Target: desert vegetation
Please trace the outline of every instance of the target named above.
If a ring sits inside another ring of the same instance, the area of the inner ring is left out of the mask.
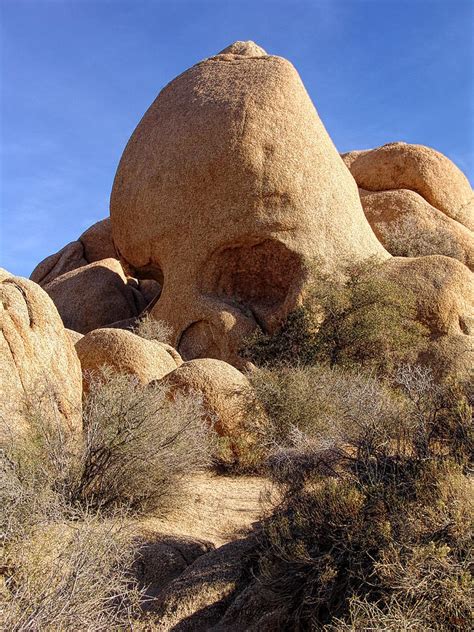
[[[170,343],[172,331],[170,327],[163,321],[154,319],[147,313],[139,318],[133,330],[134,333],[147,340],[155,340],[164,343]]]
[[[239,560],[248,583],[253,581],[260,607],[251,616],[270,617],[275,630],[463,630],[471,627],[472,467],[474,447],[472,385],[453,376],[440,383],[431,370],[416,363],[430,336],[416,318],[415,297],[378,275],[378,263],[372,260],[346,269],[342,275],[320,275],[308,284],[305,301],[272,336],[259,333],[246,341],[244,354],[255,363],[247,375],[251,388],[241,394],[241,438],[216,437],[199,392],[170,393],[165,380],[144,385],[135,377],[107,370],[85,374],[82,435],[59,418],[46,380],[24,401],[27,423],[22,434],[9,432],[8,419],[2,419],[1,487],[3,628],[11,630],[66,630],[159,629],[160,621],[142,610],[146,593],[133,571],[139,554],[139,544],[129,518],[139,516],[162,516],[186,501],[182,483],[205,468],[232,476],[250,473],[269,479],[270,486],[262,506],[261,522],[250,535],[255,541],[251,554]],[[145,315],[134,332],[150,340],[166,341],[169,331]]]
[[[3,559],[2,566],[3,630],[57,630],[84,629],[105,630],[126,628],[139,610],[141,591],[131,573],[136,549],[128,517],[152,510],[161,516],[183,500],[182,479],[208,465],[212,459],[213,437],[203,418],[198,395],[170,402],[163,386],[156,384],[145,387],[132,377],[113,374],[105,370],[99,374],[89,376],[89,386],[83,409],[84,433],[82,437],[67,429],[55,415],[47,386],[39,387],[25,405],[28,415],[28,427],[21,436],[13,435],[4,426],[1,459],[1,520]]]
[[[238,41],[179,75],[159,94],[133,132],[118,165],[111,193],[109,215],[37,265],[28,281],[0,269],[0,368],[3,392],[0,401],[1,628],[10,631],[206,630],[371,631],[462,631],[472,629],[473,389],[467,378],[473,348],[472,189],[465,175],[445,156],[429,147],[398,142],[338,155],[294,67],[250,41]],[[222,500],[233,502],[233,510],[248,517],[232,531]],[[268,485],[257,520],[262,481]],[[202,512],[178,513],[189,502]],[[214,522],[222,532],[211,542]]]
[[[260,333],[247,343],[246,354],[258,365],[250,374],[252,385],[269,422],[262,442],[266,450],[265,471],[276,488],[267,509],[259,537],[259,548],[250,568],[261,597],[259,605],[277,629],[306,630],[462,630],[472,628],[472,520],[473,510],[471,473],[474,444],[472,384],[452,376],[440,383],[429,368],[415,363],[428,341],[428,331],[416,322],[415,297],[380,279],[373,261],[347,270],[345,277],[327,277],[309,285],[307,301],[271,336]]]
[[[472,578],[470,574],[473,503],[469,472],[473,455],[472,401],[460,385],[436,385],[428,369],[406,366],[399,369],[390,388],[375,378],[327,368],[283,368],[258,375],[255,385],[274,424],[273,450],[266,465],[282,499],[263,521],[258,552],[253,567],[268,612],[277,612],[278,629],[323,630],[462,630],[471,628]]]
[[[345,268],[336,274],[321,274],[317,260],[308,265],[308,278],[303,305],[292,312],[280,328],[272,336],[259,331],[245,342],[243,354],[258,365],[269,365],[289,362],[304,365],[325,364],[347,368],[361,367],[381,373],[389,373],[401,363],[414,362],[426,346],[430,332],[417,320],[416,297],[410,291],[380,274],[383,265],[375,258],[370,258],[365,261]]]

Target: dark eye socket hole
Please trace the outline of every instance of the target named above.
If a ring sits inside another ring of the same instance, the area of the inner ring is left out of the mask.
[[[251,243],[244,245],[227,247],[214,254],[211,261],[206,264],[204,274],[203,291],[249,310],[264,331],[272,331],[294,306],[304,275],[301,257],[280,242],[268,240],[258,243]]]
[[[120,256],[120,261],[126,275],[138,280],[139,288],[147,303],[146,311],[148,311],[154,306],[161,296],[164,282],[164,276],[160,267],[156,265],[150,265],[137,268],[131,265]]]
[[[152,279],[156,281],[163,287],[164,281],[164,276],[162,271],[160,267],[154,264],[152,265],[145,266],[138,268],[134,268],[134,276],[139,279]]]

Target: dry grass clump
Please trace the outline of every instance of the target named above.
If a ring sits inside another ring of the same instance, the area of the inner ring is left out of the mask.
[[[286,415],[284,401],[289,401],[290,413],[284,423],[277,425],[275,448],[268,462],[269,472],[283,499],[264,521],[258,557],[254,567],[267,611],[280,610],[283,630],[368,630],[372,629],[409,630],[463,630],[472,628],[472,519],[474,507],[469,468],[472,462],[472,404],[458,385],[436,385],[427,369],[405,367],[398,374],[391,391],[373,379],[326,370],[298,370],[306,384],[301,394],[301,382],[290,372],[275,375],[269,400],[271,416]],[[304,391],[312,403],[306,406]],[[301,420],[296,411],[301,402]]]
[[[153,319],[150,314],[146,314],[140,318],[132,331],[137,335],[148,340],[154,340],[168,344],[171,342],[172,330],[170,326],[163,321]]]
[[[381,227],[386,248],[393,256],[414,257],[441,254],[465,262],[466,256],[462,247],[453,236],[449,226],[436,225],[436,230],[427,231],[425,226],[420,226],[417,220],[409,214],[392,223],[382,223]]]
[[[417,321],[416,296],[396,283],[383,278],[380,272],[381,264],[375,259],[348,267],[342,275],[324,275],[315,263],[308,271],[309,279],[303,306],[294,311],[278,331],[272,335],[257,333],[247,340],[242,354],[261,367],[290,362],[296,365],[325,364],[353,369],[362,366],[366,370],[374,370],[381,374],[391,374],[400,363],[415,362],[420,352],[425,348],[429,333],[427,329]]]
[[[81,438],[50,411],[56,409],[48,405],[49,390],[39,391],[27,403],[28,423],[23,433],[4,432],[0,455],[0,519],[2,546],[2,630],[93,630],[130,629],[130,617],[137,615],[140,592],[130,573],[135,552],[130,535],[125,527],[125,518],[132,513],[152,510],[162,514],[183,499],[182,482],[185,476],[201,469],[210,463],[214,447],[212,435],[206,424],[199,399],[193,396],[169,399],[165,388],[157,383],[145,387],[132,377],[104,372],[91,379],[83,408],[84,432]]]

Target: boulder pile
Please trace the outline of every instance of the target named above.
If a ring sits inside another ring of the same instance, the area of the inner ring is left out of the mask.
[[[236,391],[249,384],[240,370],[249,367],[238,352],[252,332],[273,333],[304,300],[308,263],[316,261],[321,274],[340,272],[349,264],[372,258],[379,260],[381,274],[417,295],[417,318],[430,330],[431,346],[422,356],[434,366],[440,363],[465,373],[472,362],[474,326],[474,239],[474,196],[467,178],[448,158],[431,148],[395,142],[375,149],[338,154],[295,68],[286,59],[268,54],[252,42],[237,42],[184,72],[162,90],[142,118],[123,152],[113,185],[109,215],[35,268],[29,281],[2,274],[2,373],[6,400],[19,399],[42,373],[48,375],[54,386],[60,413],[68,424],[77,424],[76,410],[80,402],[81,374],[108,365],[114,371],[135,375],[144,384],[163,379],[175,391],[191,389],[200,393],[217,430],[230,438],[242,431],[242,406]],[[133,334],[136,321],[144,315],[163,322],[171,333],[171,346]]]

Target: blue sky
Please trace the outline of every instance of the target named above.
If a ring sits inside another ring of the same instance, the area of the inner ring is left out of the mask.
[[[183,70],[238,39],[253,39],[270,53],[288,57],[298,69],[328,131],[340,151],[371,147],[397,140],[433,146],[451,158],[474,181],[473,102],[473,0],[40,0],[0,0],[1,22],[1,83],[0,266],[27,277],[39,261],[74,239],[93,222],[108,215],[109,196],[116,167],[130,134],[161,88]]]

